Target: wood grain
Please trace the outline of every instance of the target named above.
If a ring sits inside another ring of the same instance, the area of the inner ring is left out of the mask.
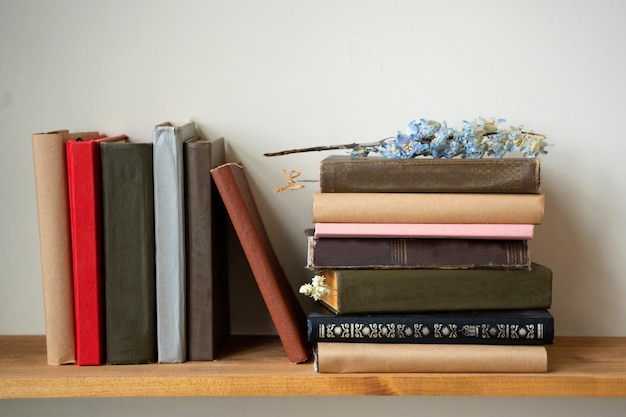
[[[554,345],[549,346],[549,372],[533,374],[319,374],[314,371],[312,362],[297,365],[290,363],[278,338],[270,336],[260,337],[235,336],[231,337],[218,361],[172,364],[81,366],[74,365],[52,366],[46,364],[45,338],[41,336],[0,336],[0,398],[113,397],[214,396],[310,396],[395,395],[550,396],[581,396],[626,397],[626,338],[586,337],[556,337]]]

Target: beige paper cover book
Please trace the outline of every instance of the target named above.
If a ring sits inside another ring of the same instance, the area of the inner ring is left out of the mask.
[[[482,194],[460,193],[327,193],[315,192],[313,204],[313,223],[418,223],[503,224],[541,224],[544,214],[545,194]]]
[[[75,357],[72,261],[66,152],[66,141],[82,137],[96,136],[98,132],[88,132],[70,133],[67,129],[55,132],[32,134],[33,157],[39,228],[40,247],[46,331],[47,361],[51,365],[59,365],[75,362]]]
[[[441,372],[450,373],[463,372],[472,373],[476,372],[505,373],[547,372],[548,365],[547,350],[545,346],[493,345],[393,344],[320,342],[317,347],[316,358],[316,370],[321,373],[351,373],[426,372]]]

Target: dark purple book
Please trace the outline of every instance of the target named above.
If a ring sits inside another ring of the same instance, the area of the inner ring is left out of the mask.
[[[447,268],[466,269],[473,268],[530,269],[531,264],[527,240],[462,239],[395,238],[334,238],[316,237],[312,235],[312,230],[307,230],[308,246],[307,267],[311,269],[330,268],[334,269],[409,268]]]

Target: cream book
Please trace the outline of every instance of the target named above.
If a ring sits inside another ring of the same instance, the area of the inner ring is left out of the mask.
[[[316,371],[320,373],[401,373],[405,372],[416,373],[423,372],[436,373],[546,373],[549,365],[546,346],[502,345],[485,345],[401,344],[359,343],[343,343],[321,342],[317,344],[315,360]]]
[[[66,151],[66,142],[81,137],[97,136],[98,132],[88,132],[70,133],[67,129],[48,133],[32,134],[32,146],[38,218],[46,335],[47,361],[49,365],[59,365],[75,362],[75,344],[72,260],[68,181]]]

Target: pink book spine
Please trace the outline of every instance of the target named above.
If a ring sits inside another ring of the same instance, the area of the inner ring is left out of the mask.
[[[386,224],[374,223],[315,223],[315,237],[363,237],[374,238],[378,237],[407,238],[448,238],[528,240],[532,239],[534,234],[534,225],[530,224],[412,224],[390,223]]]

